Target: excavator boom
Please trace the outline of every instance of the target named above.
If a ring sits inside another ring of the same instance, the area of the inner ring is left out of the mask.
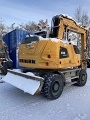
[[[54,26],[52,25],[53,26],[52,29],[54,33],[54,36],[57,37],[62,40],[63,39],[64,31],[67,31],[68,33],[69,30],[73,32],[78,33],[81,35],[81,41],[80,39],[81,43],[81,55],[82,61],[86,59],[86,57],[85,53],[86,49],[87,35],[87,29],[86,28],[79,25],[79,23],[78,23],[70,17],[66,16],[68,15],[64,15],[60,14],[62,15],[57,15],[53,17],[52,22],[53,20],[53,24],[56,24]]]

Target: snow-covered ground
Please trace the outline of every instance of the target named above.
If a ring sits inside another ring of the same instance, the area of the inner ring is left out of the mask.
[[[64,89],[63,93],[59,99],[53,100],[48,100],[40,95],[32,96],[29,94],[25,93],[22,91],[6,83],[1,83],[0,86],[0,120],[90,120],[90,69],[87,70],[88,74],[88,79],[87,84],[83,87],[70,86]]]

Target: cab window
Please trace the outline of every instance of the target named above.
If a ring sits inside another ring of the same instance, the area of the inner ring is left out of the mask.
[[[74,50],[76,54],[80,54],[78,47],[75,45],[73,45]]]
[[[63,47],[60,47],[60,51],[59,56],[60,59],[64,58],[68,58],[69,57],[67,49]]]

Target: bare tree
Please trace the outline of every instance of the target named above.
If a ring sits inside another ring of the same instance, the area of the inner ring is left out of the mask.
[[[48,25],[48,20],[46,19],[45,23],[44,20],[40,20],[38,24],[38,26],[42,31],[42,29],[46,29]]]
[[[32,21],[29,22],[25,24],[21,23],[23,24],[19,24],[18,28],[19,26],[19,28],[24,30],[33,31],[37,30],[37,25],[34,21],[30,22]]]
[[[74,16],[75,20],[80,23],[81,23],[82,26],[88,26],[90,23],[90,19],[86,10],[83,10],[79,5],[79,7],[75,9]]]
[[[90,20],[88,15],[87,12],[83,11],[81,19],[82,26],[86,26],[90,25]]]
[[[79,7],[75,9],[74,15],[75,19],[77,22],[81,22],[82,14],[82,9],[79,5]]]
[[[89,53],[90,49],[90,19],[87,12],[85,11],[87,10],[84,10],[80,7],[79,7],[75,10],[74,17],[75,15],[75,20],[80,23],[81,23],[81,25],[88,28],[88,33],[87,46],[87,53],[89,57],[90,55],[90,51]],[[81,44],[79,38],[80,40],[80,35],[78,38],[78,45],[80,49]]]
[[[31,23],[31,21],[25,24],[19,24],[19,28],[22,29],[32,31],[32,32],[42,30],[47,28],[48,24],[47,18],[46,21],[42,20],[41,20],[37,23],[36,24],[33,20]]]
[[[4,34],[6,34],[6,29],[5,25],[4,25],[2,20],[0,20],[0,39],[2,39]]]

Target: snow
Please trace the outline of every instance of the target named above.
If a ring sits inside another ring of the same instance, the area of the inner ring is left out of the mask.
[[[48,100],[40,95],[32,96],[29,94],[25,93],[22,91],[6,83],[4,83],[0,84],[0,120],[90,120],[90,73],[90,69],[87,70],[88,76],[88,80],[85,86],[83,87],[70,86],[64,89],[63,93],[62,94],[59,99],[53,100]]]
[[[35,74],[31,72],[23,73],[22,73],[20,69],[16,69],[10,70],[9,68],[9,71],[13,71],[23,74],[29,75],[35,77],[40,78],[42,77],[37,76],[33,75]]]
[[[75,21],[72,17],[67,15],[68,14],[61,14],[61,16],[71,19]]]
[[[59,42],[61,40],[56,38],[55,38],[51,38],[49,39],[53,42]]]
[[[49,40],[53,42],[57,42],[55,43],[60,42],[64,43],[69,44],[69,42],[67,40],[63,39],[62,40],[57,38],[43,38],[41,37],[38,39],[43,41],[44,40]]]

